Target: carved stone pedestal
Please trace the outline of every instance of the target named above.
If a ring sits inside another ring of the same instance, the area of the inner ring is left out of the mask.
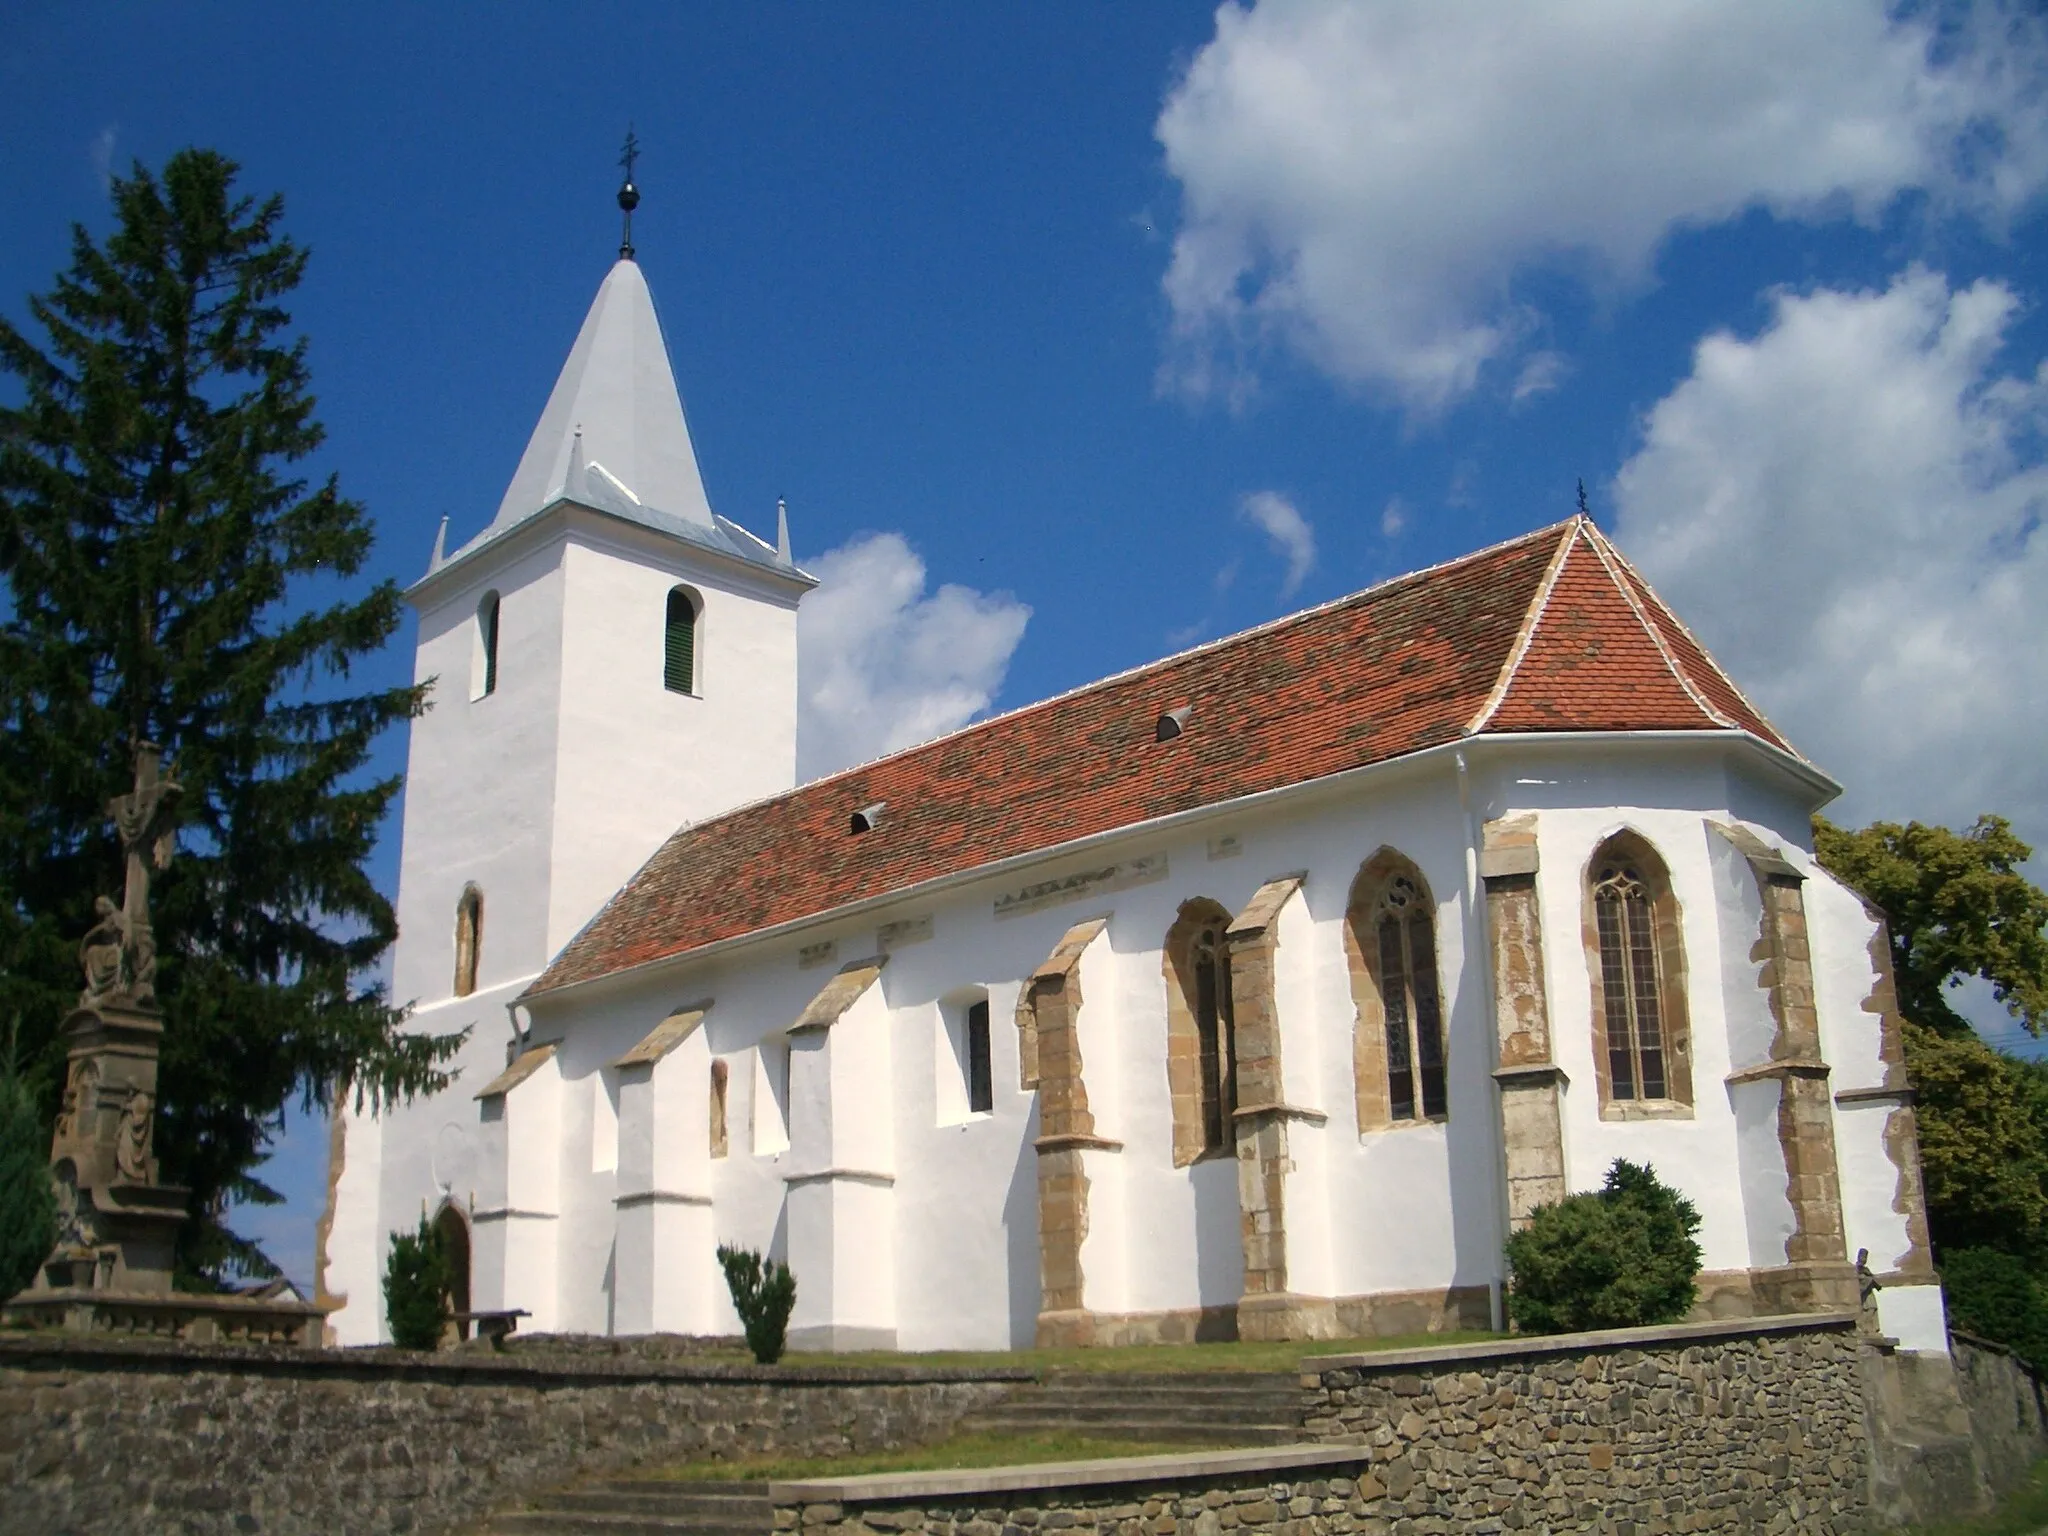
[[[222,1339],[319,1345],[323,1340],[325,1311],[299,1302],[173,1292],[175,1238],[186,1216],[189,1190],[159,1184],[153,1133],[162,1020],[152,1006],[126,1001],[79,1008],[67,1019],[68,1067],[64,1100],[53,1138],[51,1172],[59,1204],[58,1243],[32,1285],[4,1309],[8,1320],[79,1331],[139,1334],[207,1342]]]

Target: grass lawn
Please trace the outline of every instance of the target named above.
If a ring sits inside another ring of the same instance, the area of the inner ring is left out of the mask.
[[[869,1455],[822,1458],[770,1457],[685,1463],[655,1472],[654,1476],[682,1481],[759,1481],[849,1477],[880,1472],[930,1471],[1005,1466],[1158,1454],[1191,1449],[1187,1445],[1090,1438],[1074,1433],[1036,1434],[961,1434],[935,1444]]]
[[[2008,1495],[1995,1512],[1988,1516],[1901,1531],[1896,1536],[2033,1536],[2048,1529],[2048,1458],[2036,1464],[2026,1479]]]
[[[1145,1345],[1114,1348],[1028,1349],[1006,1351],[906,1353],[886,1352],[828,1353],[792,1353],[785,1356],[786,1364],[811,1366],[844,1365],[963,1367],[1014,1367],[1042,1371],[1127,1372],[1293,1371],[1308,1356],[1484,1342],[1506,1336],[1483,1332],[1444,1333],[1306,1342],[1225,1342],[1182,1345]]]

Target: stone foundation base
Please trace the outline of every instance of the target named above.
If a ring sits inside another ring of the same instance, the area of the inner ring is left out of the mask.
[[[1342,1337],[1334,1299],[1288,1293],[1244,1297],[1237,1306],[1236,1317],[1239,1337],[1246,1340],[1275,1342],[1297,1340],[1332,1339]]]
[[[1490,1289],[1482,1285],[1439,1290],[1397,1291],[1333,1298],[1287,1293],[1250,1297],[1229,1305],[1119,1315],[1076,1310],[1039,1313],[1035,1342],[1041,1348],[1108,1347],[1254,1340],[1271,1342],[1395,1336],[1488,1330],[1492,1325]]]
[[[0,1311],[7,1322],[62,1329],[71,1333],[154,1337],[203,1344],[233,1342],[284,1344],[318,1349],[324,1345],[326,1309],[311,1304],[220,1295],[177,1293],[127,1294],[112,1291],[65,1288],[22,1294]]]
[[[1693,1321],[1722,1320],[1858,1309],[1862,1298],[1854,1265],[1834,1262],[1793,1264],[1753,1270],[1703,1271],[1697,1278],[1698,1298],[1688,1318]]]

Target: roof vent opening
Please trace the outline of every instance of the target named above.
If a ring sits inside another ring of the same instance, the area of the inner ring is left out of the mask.
[[[862,807],[853,812],[849,821],[849,834],[860,835],[872,830],[880,824],[887,805],[887,801],[878,801]]]
[[[1181,736],[1191,715],[1191,706],[1183,706],[1161,713],[1155,724],[1155,741],[1162,742],[1169,741]]]

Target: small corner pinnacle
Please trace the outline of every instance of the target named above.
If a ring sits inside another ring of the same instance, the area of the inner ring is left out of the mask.
[[[786,565],[793,564],[790,541],[786,499],[778,498],[777,509],[777,558],[780,563]]]
[[[450,521],[449,516],[443,515],[439,522],[430,557],[429,572],[436,570],[445,562],[445,544]]]

